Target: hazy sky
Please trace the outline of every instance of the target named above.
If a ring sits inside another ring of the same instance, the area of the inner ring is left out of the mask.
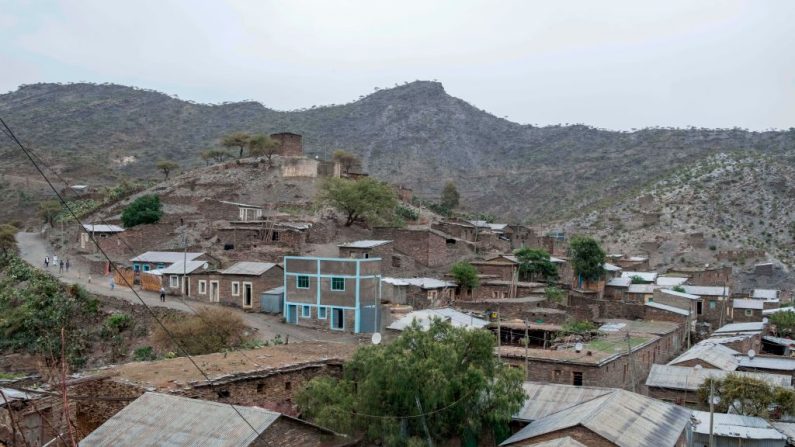
[[[529,124],[582,123],[620,130],[654,125],[723,127],[784,128],[795,127],[795,0],[710,1],[705,0],[661,1],[462,1],[407,0],[393,1],[247,1],[88,0],[74,1],[0,0],[0,92],[14,90],[20,84],[39,82],[111,82],[154,89],[202,103],[252,99],[281,110],[352,101],[374,89],[418,79],[441,81],[448,92],[498,116]]]

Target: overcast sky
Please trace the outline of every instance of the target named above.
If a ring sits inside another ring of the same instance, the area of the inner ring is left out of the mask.
[[[248,1],[86,0],[76,1],[0,0],[0,92],[14,90],[21,84],[40,82],[110,82],[153,89],[199,102],[218,102],[254,99],[272,108],[286,110],[325,104],[349,102],[378,88],[419,79],[442,81],[448,93],[512,121],[534,124],[581,123],[615,129],[655,126],[745,127],[755,129],[795,127],[795,0],[710,1],[704,0],[662,1],[463,1],[408,0],[390,1]]]

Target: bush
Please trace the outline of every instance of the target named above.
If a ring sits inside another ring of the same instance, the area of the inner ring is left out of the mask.
[[[133,357],[135,361],[151,361],[156,359],[156,355],[153,347],[149,346],[144,346],[138,348],[134,350]]]
[[[454,264],[451,269],[450,273],[454,278],[457,284],[463,289],[471,290],[472,289],[478,287],[479,283],[478,273],[474,266],[473,266],[467,262],[462,261]]]
[[[131,327],[133,320],[131,316],[123,313],[115,313],[106,318],[104,323],[107,328],[113,329],[119,332],[123,331]]]
[[[157,327],[153,336],[155,343],[165,350],[175,352],[180,355],[184,355],[186,350],[188,355],[198,355],[217,352],[242,346],[247,342],[246,332],[247,328],[241,317],[226,309],[201,309],[194,315],[188,317],[180,316],[164,321],[164,325],[173,336],[173,340],[161,327]]]
[[[597,326],[589,321],[569,321],[563,325],[561,331],[561,335],[566,335],[573,334],[582,335],[589,334],[597,330]]]
[[[121,217],[123,224],[126,228],[130,228],[140,224],[148,224],[158,222],[162,216],[162,207],[158,196],[154,195],[146,195],[138,198],[123,210]]]
[[[413,209],[400,205],[398,205],[395,210],[395,214],[399,217],[409,221],[416,221],[419,217],[419,213]]]

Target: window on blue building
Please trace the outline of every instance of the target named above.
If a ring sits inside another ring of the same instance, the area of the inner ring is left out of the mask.
[[[318,310],[318,319],[326,319],[327,317],[327,308],[325,307],[319,307]]]
[[[305,318],[309,318],[311,315],[311,310],[310,306],[309,306],[306,305],[302,306],[302,317]]]
[[[331,283],[331,290],[334,291],[344,291],[345,289],[345,280],[346,279],[342,278],[333,277]]]
[[[296,287],[301,289],[305,289],[309,288],[309,277],[307,276],[297,276],[297,283]]]

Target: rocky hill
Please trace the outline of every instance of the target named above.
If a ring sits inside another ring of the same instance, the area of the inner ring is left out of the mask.
[[[599,238],[610,252],[651,255],[651,265],[661,270],[668,266],[691,267],[712,264],[733,265],[737,273],[748,272],[756,262],[772,260],[776,266],[776,277],[765,281],[764,286],[795,287],[791,273],[795,265],[795,157],[739,153],[720,153],[679,169],[673,174],[657,181],[630,197],[562,224],[562,228],[571,233],[589,233]]]
[[[184,166],[199,164],[199,151],[214,146],[222,135],[234,131],[265,132],[288,131],[304,134],[307,152],[327,156],[334,148],[344,148],[362,155],[367,170],[383,179],[412,186],[420,196],[437,197],[445,179],[457,181],[466,207],[532,223],[568,215],[606,200],[610,201],[638,190],[652,180],[678,170],[711,154],[744,149],[774,156],[795,152],[795,129],[779,132],[750,132],[737,129],[645,129],[633,132],[606,131],[581,125],[537,127],[514,123],[494,116],[446,93],[439,82],[416,82],[376,92],[351,103],[287,112],[271,110],[256,102],[227,103],[218,105],[196,104],[156,92],[109,84],[34,84],[0,96],[0,115],[13,127],[22,140],[41,150],[69,180],[91,183],[112,181],[120,175],[155,176],[154,162],[159,159],[176,159]],[[25,173],[26,161],[3,139],[0,173]]]

